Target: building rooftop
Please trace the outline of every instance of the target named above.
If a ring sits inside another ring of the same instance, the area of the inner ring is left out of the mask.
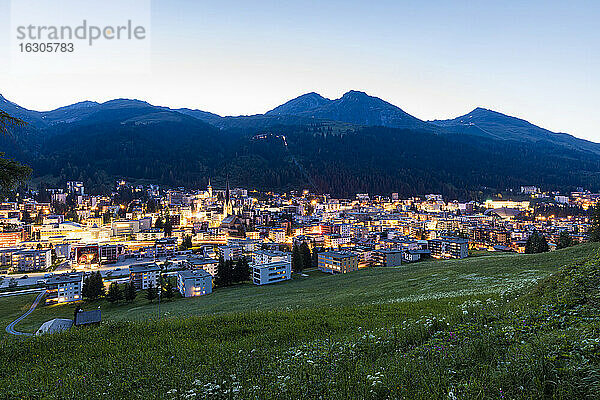
[[[261,269],[277,267],[282,267],[286,268],[289,266],[291,266],[290,262],[284,261],[278,261],[274,262],[261,264],[256,264],[251,266],[251,268],[256,269]]]
[[[81,273],[75,273],[71,274],[64,274],[54,275],[53,277],[48,279],[46,283],[48,285],[59,284],[70,283],[74,283],[81,282],[83,278],[83,274]]]
[[[160,271],[160,267],[155,263],[146,263],[142,264],[138,264],[132,265],[129,267],[130,273],[142,273],[147,272]]]
[[[202,278],[211,277],[212,279],[212,275],[206,271],[202,269],[199,269],[195,270],[187,270],[179,271],[178,274],[182,279],[191,279]]]
[[[36,332],[36,336],[48,333],[53,333],[62,331],[70,329],[73,324],[73,321],[69,319],[56,318],[49,321],[44,322],[41,326]]]
[[[326,251],[328,252],[323,252],[318,254],[326,257],[339,258],[355,257],[358,256],[354,253],[349,251]]]
[[[442,241],[456,243],[468,243],[469,241],[470,240],[461,238],[453,237],[441,237],[443,238],[430,239],[430,243],[432,241]]]

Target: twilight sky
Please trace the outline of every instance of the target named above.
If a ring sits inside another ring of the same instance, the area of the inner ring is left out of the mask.
[[[0,94],[29,109],[46,110],[83,100],[103,101],[121,97],[142,99],[157,105],[195,108],[227,115],[262,113],[305,92],[315,91],[329,98],[337,98],[350,89],[361,90],[384,99],[424,120],[456,117],[481,106],[526,119],[545,128],[600,142],[600,34],[598,26],[600,1],[400,1],[337,1],[265,1],[211,1],[155,0],[151,2],[150,55],[146,68],[139,73],[119,72],[135,61],[130,57],[110,59],[112,68],[63,73],[48,72],[43,61],[34,63],[25,71],[17,71],[5,62],[0,62]],[[0,0],[0,60],[8,59],[12,42],[10,0]]]

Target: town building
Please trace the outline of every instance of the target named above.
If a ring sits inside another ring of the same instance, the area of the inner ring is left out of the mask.
[[[72,274],[66,274],[54,275],[46,281],[46,295],[45,300],[47,304],[62,303],[82,300],[83,277],[83,273],[74,273]]]
[[[217,275],[218,269],[219,260],[213,258],[199,257],[188,257],[187,261],[187,265],[190,269],[194,270],[201,269],[207,272],[214,277]]]
[[[51,267],[52,263],[52,251],[49,249],[33,249],[29,250],[22,250],[12,253],[11,268],[15,271],[26,272],[28,271],[45,270]]]
[[[280,282],[291,279],[291,262],[287,260],[285,261],[278,261],[261,264],[256,264],[252,266],[252,280],[255,285],[262,285]]]
[[[328,251],[326,252],[318,253],[318,269],[323,272],[335,274],[336,273],[345,273],[358,270],[358,257],[355,253],[348,251]]]
[[[157,287],[158,282],[158,278],[161,270],[159,266],[155,263],[145,263],[143,264],[136,264],[129,267],[130,273],[130,281],[134,286],[138,290],[144,290],[150,287]]]
[[[269,251],[267,250],[258,250],[252,253],[252,262],[255,264],[267,264],[280,261],[287,262],[291,262],[291,253],[287,252],[280,251],[274,250]]]
[[[403,250],[385,249],[381,249],[373,252],[372,256],[373,266],[380,267],[391,267],[400,266],[402,262],[403,254]]]
[[[225,261],[230,260],[236,260],[242,257],[243,253],[243,246],[235,245],[231,245],[227,246],[219,246],[219,254]]]
[[[23,235],[22,230],[14,230],[12,231],[0,231],[0,248],[5,247],[11,247],[16,246],[21,242]]]
[[[189,270],[179,271],[177,274],[177,286],[180,293],[183,297],[199,296],[212,293],[213,277],[210,273],[202,269],[195,270]]]
[[[441,237],[443,238],[432,239],[428,241],[428,248],[431,252],[431,256],[435,258],[452,259],[461,259],[468,256],[468,248],[469,242],[467,239],[447,237]]]

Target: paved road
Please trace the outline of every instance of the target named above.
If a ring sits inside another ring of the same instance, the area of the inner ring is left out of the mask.
[[[45,289],[41,288],[34,288],[30,289],[26,289],[14,291],[4,292],[0,293],[0,298],[26,294],[30,294],[42,292],[45,292]]]
[[[29,310],[24,314],[20,317],[11,323],[6,327],[6,332],[10,334],[16,335],[27,336],[32,336],[31,333],[20,332],[15,330],[14,327],[17,324],[33,312],[40,301],[46,292],[44,291],[37,296]]]

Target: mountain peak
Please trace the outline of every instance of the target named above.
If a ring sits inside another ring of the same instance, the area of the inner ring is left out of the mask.
[[[140,100],[135,99],[119,98],[120,99],[115,99],[107,101],[101,104],[102,106],[107,107],[132,107],[147,106],[151,106],[148,102]]]
[[[350,90],[343,95],[342,98],[353,98],[351,97],[358,98],[373,98],[373,97],[362,91],[352,90]]]
[[[268,112],[267,115],[291,115],[310,118],[343,122],[359,125],[392,127],[397,128],[414,128],[419,127],[430,128],[426,123],[408,114],[401,109],[379,98],[371,96],[364,92],[355,90],[350,90],[341,97],[335,100],[329,100],[314,92],[308,93],[298,97]]]
[[[297,97],[267,112],[266,115],[295,115],[315,109],[331,102],[331,100],[327,99],[315,92],[310,92]]]

